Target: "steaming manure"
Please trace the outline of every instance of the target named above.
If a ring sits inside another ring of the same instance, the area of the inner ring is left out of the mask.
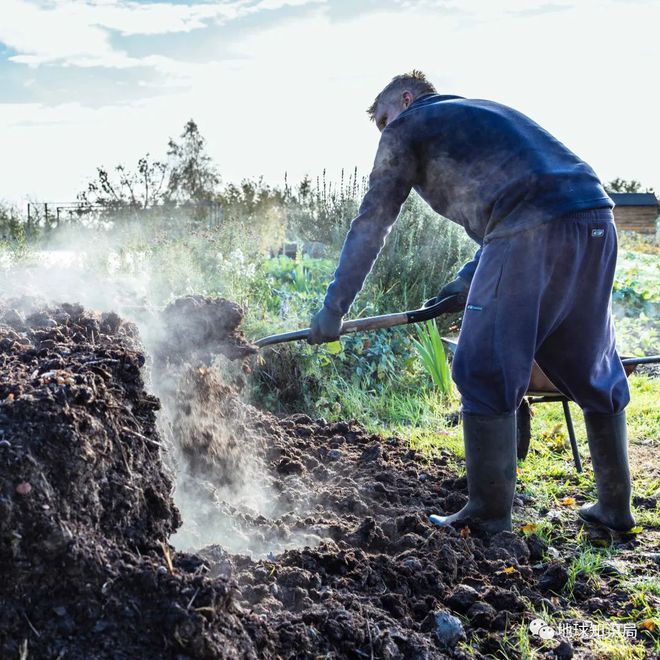
[[[170,552],[166,542],[181,521],[171,498],[172,480],[161,459],[161,439],[155,425],[159,401],[145,391],[140,370],[144,363],[135,326],[120,320],[115,314],[91,314],[78,305],[44,306],[23,299],[0,303],[0,342],[2,367],[0,385],[0,651],[1,658],[129,658],[146,657],[210,658],[263,657],[232,609],[232,585],[225,580],[205,578],[207,570],[199,558]]]
[[[330,423],[299,414],[280,419],[246,404],[217,367],[185,362],[172,371],[173,381],[161,387],[168,414],[157,423],[159,399],[147,393],[142,377],[147,367],[135,326],[112,314],[94,314],[77,305],[41,305],[24,300],[0,303],[0,612],[0,658],[169,658],[180,660],[223,658],[468,658],[456,643],[470,637],[484,655],[498,654],[511,626],[531,621],[530,605],[539,610],[551,603],[543,582],[542,539],[503,532],[488,540],[467,531],[433,527],[426,519],[431,512],[454,510],[466,501],[466,483],[448,468],[448,453],[425,459],[397,438],[371,435],[355,421]],[[196,527],[186,534],[195,552],[179,551],[181,516],[172,498],[175,477],[169,467],[175,454],[178,474],[185,473],[184,522],[190,517]],[[578,580],[574,591],[587,600],[596,588]],[[238,332],[234,319],[225,326],[230,334]]]

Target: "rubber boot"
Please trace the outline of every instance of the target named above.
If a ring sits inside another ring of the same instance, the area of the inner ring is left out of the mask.
[[[631,493],[631,480],[628,459],[626,419],[625,411],[613,415],[588,413],[584,414],[589,447],[596,483],[598,499],[596,503],[581,507],[577,513],[584,522],[605,527],[613,531],[624,532],[634,527],[635,523],[630,507]]]
[[[469,499],[467,504],[457,513],[447,516],[431,515],[430,519],[433,523],[444,526],[450,525],[475,526],[490,534],[505,530],[510,531],[512,526],[511,515],[517,472],[516,437],[516,413],[503,416],[483,416],[463,413],[463,429]]]

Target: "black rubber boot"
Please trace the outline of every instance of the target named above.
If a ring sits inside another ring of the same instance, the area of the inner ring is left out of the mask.
[[[588,523],[605,527],[614,531],[623,532],[630,530],[635,524],[630,505],[631,495],[631,480],[628,459],[626,419],[625,411],[613,415],[588,413],[584,414],[589,446],[597,489],[598,501],[594,504],[586,505],[580,508],[578,514],[581,519]]]
[[[466,464],[469,499],[465,507],[455,514],[447,516],[431,515],[430,519],[433,523],[444,526],[450,525],[475,526],[491,534],[504,530],[511,531],[511,513],[517,473],[516,434],[516,415],[496,416],[486,416],[463,414],[463,428]]]

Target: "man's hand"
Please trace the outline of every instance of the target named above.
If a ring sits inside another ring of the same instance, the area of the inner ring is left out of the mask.
[[[310,329],[310,333],[307,340],[310,345],[320,344],[337,340],[339,338],[342,325],[342,316],[324,306],[312,319]]]
[[[458,277],[447,284],[440,290],[436,297],[429,300],[423,306],[428,307],[433,305],[443,299],[450,296],[455,295],[456,297],[455,303],[448,308],[446,312],[460,312],[464,310],[470,286],[470,282],[462,277]]]

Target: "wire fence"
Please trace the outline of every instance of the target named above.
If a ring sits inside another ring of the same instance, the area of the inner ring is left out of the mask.
[[[44,232],[49,232],[69,226],[73,226],[90,229],[107,229],[117,224],[132,221],[146,222],[153,220],[166,224],[170,222],[183,223],[191,223],[211,228],[220,226],[224,219],[224,206],[218,202],[198,203],[190,203],[174,206],[162,206],[147,208],[114,208],[82,202],[31,202],[27,204],[26,231],[28,237]]]

